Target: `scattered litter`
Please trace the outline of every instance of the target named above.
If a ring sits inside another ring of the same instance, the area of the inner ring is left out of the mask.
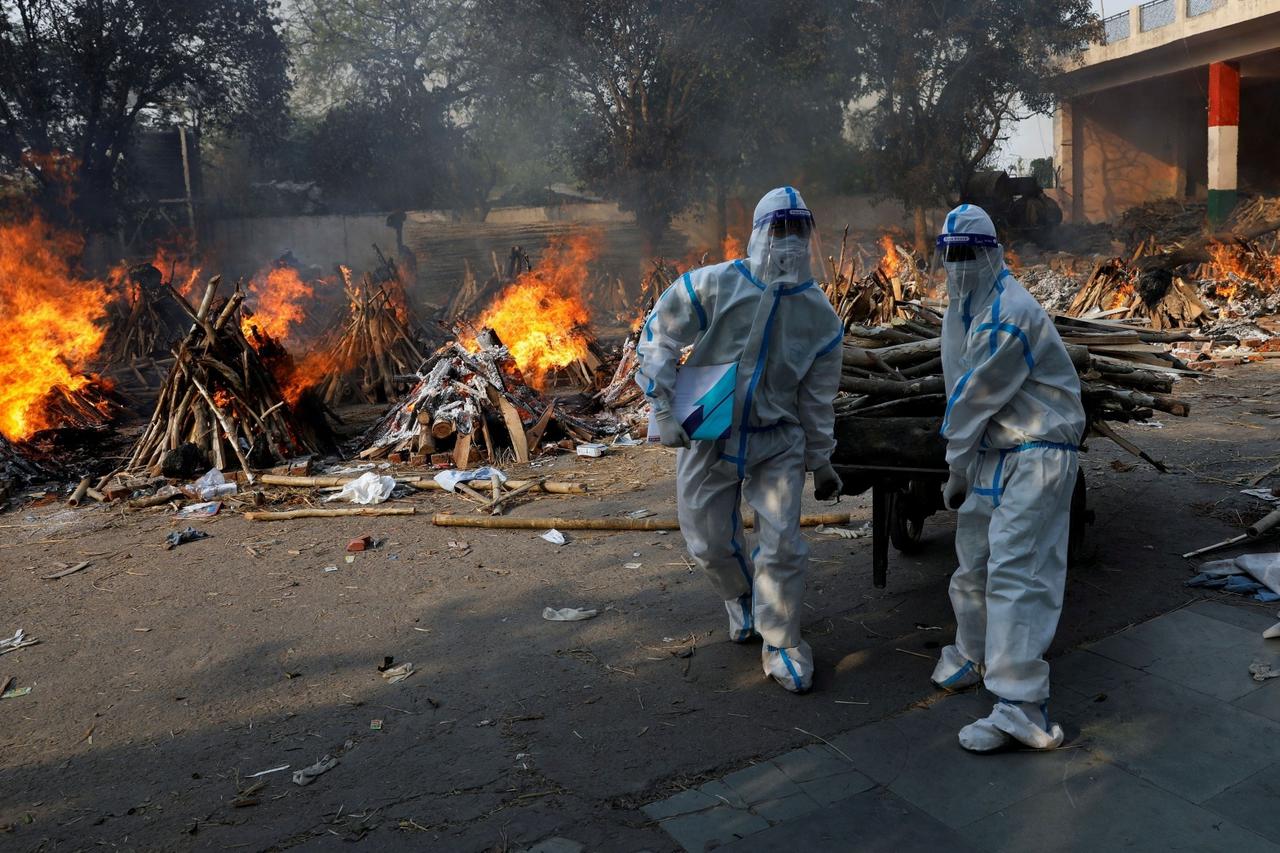
[[[598,610],[589,610],[574,608],[559,608],[545,607],[542,613],[542,619],[549,621],[567,622],[576,621],[581,621],[593,618],[598,615]]]
[[[300,786],[309,785],[319,776],[331,770],[339,764],[338,759],[326,755],[314,764],[294,772],[292,776],[293,782]]]
[[[1249,672],[1255,682],[1264,682],[1273,678],[1280,678],[1280,670],[1274,670],[1271,664],[1259,662],[1254,662],[1249,667]]]
[[[939,626],[934,626],[921,623],[915,623],[915,629],[921,631],[940,631],[943,629]]]
[[[207,501],[198,503],[190,504],[184,507],[175,514],[175,518],[180,519],[196,519],[212,517],[218,514],[222,506],[221,501]]]
[[[273,768],[261,771],[248,775],[243,778],[255,778],[274,773],[289,769],[290,765],[286,764]]]
[[[562,545],[566,544],[567,540],[563,533],[553,528],[540,535],[540,538],[555,545]]]
[[[370,730],[375,731],[381,731],[383,727],[383,721],[380,719],[373,719],[370,723]]]
[[[624,432],[619,434],[613,441],[613,446],[627,447],[642,446],[645,442],[639,439],[633,437],[628,433]]]
[[[337,572],[339,567],[334,565],[324,567],[323,571],[326,573],[330,573]]]
[[[1159,421],[1145,421],[1135,420],[1130,422],[1131,427],[1132,426],[1154,429],[1163,429],[1164,427],[1163,423]]]
[[[207,538],[210,538],[210,534],[194,529],[196,528],[188,527],[182,530],[173,532],[167,535],[165,541],[167,550],[171,550],[176,547],[182,544]]]
[[[361,552],[374,547],[374,541],[370,535],[365,535],[352,540],[347,544],[346,549],[349,552]]]
[[[356,561],[354,555],[349,554],[344,557],[345,562],[348,564],[352,564]]]
[[[599,443],[585,443],[576,445],[576,455],[583,457],[599,458],[604,455],[608,447],[607,445]]]
[[[197,496],[203,501],[208,501],[214,498],[237,494],[238,488],[235,482],[228,483],[221,471],[215,468],[210,470],[188,487],[188,492]]]
[[[442,471],[435,475],[434,479],[441,487],[450,492],[455,492],[459,483],[481,480],[489,483],[494,476],[498,477],[500,483],[505,483],[508,478],[502,471],[492,466],[485,466],[474,470],[448,470]]]
[[[478,728],[483,727],[495,726],[495,721],[491,719],[485,719],[476,723],[474,726]]]
[[[22,688],[16,688],[8,690],[1,694],[0,695],[0,700],[7,699],[18,698],[27,695],[32,692],[32,687],[24,687]]]
[[[46,575],[41,576],[43,580],[56,580],[74,574],[83,570],[92,565],[92,561],[83,561],[74,565]]]
[[[390,683],[397,683],[406,679],[412,675],[415,671],[413,664],[410,662],[405,662],[382,670],[382,677]]]
[[[632,519],[640,519],[654,516],[655,513],[647,509],[642,508],[626,513],[626,517]]]
[[[623,564],[625,569],[634,570],[642,568],[642,564],[638,562],[631,562]]]
[[[449,549],[463,551],[470,550],[471,546],[466,540],[449,540],[447,544]]]
[[[343,485],[341,489],[335,493],[326,497],[324,501],[346,500],[358,504],[366,505],[383,503],[389,498],[396,487],[396,481],[393,477],[379,474],[369,471],[354,480]]]
[[[1242,494],[1260,499],[1272,503],[1280,503],[1280,495],[1275,494],[1269,489],[1246,489],[1241,492]]]
[[[1263,632],[1263,637],[1266,639],[1272,639],[1280,637],[1280,621]]]
[[[1280,601],[1280,553],[1247,554],[1232,558],[1208,562],[1200,567],[1200,573],[1183,583],[1187,586],[1195,588],[1218,589],[1239,594],[1252,595],[1255,600],[1265,602]]]
[[[814,532],[821,535],[827,535],[836,536],[848,540],[858,539],[871,536],[872,533],[870,524],[866,524],[857,529],[852,529],[823,525],[816,527]]]

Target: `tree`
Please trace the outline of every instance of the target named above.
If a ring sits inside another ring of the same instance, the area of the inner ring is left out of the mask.
[[[189,124],[242,128],[262,138],[279,128],[286,113],[287,59],[273,0],[185,0],[179,4],[151,0],[7,0],[0,14],[0,164],[27,170],[41,186],[46,203],[68,188],[58,187],[58,171],[50,163],[72,160],[73,215],[88,229],[105,229],[113,223],[121,195],[121,163],[139,126],[180,116]]]
[[[874,143],[872,159],[880,186],[915,212],[917,247],[924,249],[924,209],[935,204],[953,204],[974,172],[991,156],[1008,125],[1022,117],[1051,110],[1062,61],[1077,56],[1101,31],[1089,0],[1047,0],[1031,3],[1020,0],[858,0],[847,19],[848,43],[858,70],[852,88],[859,116],[868,122]]]
[[[299,0],[290,37],[296,54],[299,81],[297,107],[313,123],[304,146],[303,170],[348,208],[400,209],[444,202],[482,208],[493,183],[492,165],[478,158],[463,129],[474,71],[464,44],[468,2],[464,0]]]

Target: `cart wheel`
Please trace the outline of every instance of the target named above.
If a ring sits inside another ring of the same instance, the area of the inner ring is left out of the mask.
[[[891,503],[889,531],[891,541],[895,549],[902,553],[910,553],[918,549],[923,532],[924,517],[912,511],[912,502],[903,493],[894,493]]]
[[[1087,488],[1085,476],[1082,470],[1078,469],[1076,482],[1071,501],[1069,524],[1068,545],[1068,561],[1069,565],[1076,563],[1083,547],[1087,526],[1094,522],[1094,512],[1087,508]]]

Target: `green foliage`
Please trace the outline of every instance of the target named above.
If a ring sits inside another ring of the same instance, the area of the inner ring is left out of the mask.
[[[286,119],[287,57],[272,0],[185,0],[180,3],[142,2],[138,0],[6,0],[0,15],[0,165],[26,169],[43,185],[47,202],[68,189],[75,197],[74,214],[89,228],[106,228],[113,222],[123,191],[121,165],[136,129],[149,123],[165,124],[177,116],[189,125],[243,128],[249,136],[265,140],[282,130]],[[57,187],[44,155],[69,155],[76,164],[71,188]]]
[[[952,202],[973,172],[988,160],[1009,124],[1029,114],[1046,112],[1053,106],[1055,77],[1062,61],[1077,55],[1101,30],[1088,0],[1047,0],[1031,3],[1020,0],[861,0],[854,5],[847,21],[852,59],[857,69],[853,94],[859,107],[858,120],[868,123],[873,143],[872,161],[877,183],[885,192],[913,207]]]

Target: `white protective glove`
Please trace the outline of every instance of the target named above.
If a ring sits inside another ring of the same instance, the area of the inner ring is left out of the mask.
[[[814,498],[819,501],[827,501],[839,498],[843,485],[841,478],[829,463],[813,471],[814,485]]]
[[[671,411],[667,410],[654,412],[654,420],[659,432],[661,445],[671,448],[690,448],[690,438],[680,423],[676,420]]]
[[[943,499],[946,509],[957,510],[963,504],[968,492],[968,482],[963,473],[952,470],[943,488]]]

